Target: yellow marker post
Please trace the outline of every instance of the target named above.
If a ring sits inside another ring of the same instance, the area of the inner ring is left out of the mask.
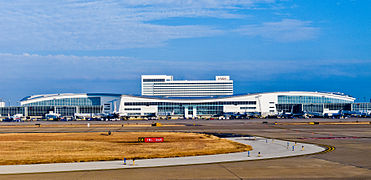
[[[304,151],[304,146],[302,146],[302,151]]]
[[[261,153],[259,151],[258,153],[258,157],[261,157]]]
[[[133,159],[133,166],[135,166],[135,159]]]

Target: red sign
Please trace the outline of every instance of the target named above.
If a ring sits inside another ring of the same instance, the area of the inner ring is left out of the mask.
[[[137,141],[142,142],[151,143],[164,142],[164,137],[141,137],[137,139],[139,140]]]

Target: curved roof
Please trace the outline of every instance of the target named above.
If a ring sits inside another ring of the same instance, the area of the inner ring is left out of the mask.
[[[354,101],[356,98],[350,96],[343,93],[335,92],[337,93],[331,92],[321,92],[303,91],[284,91],[280,92],[272,92],[256,93],[239,95],[216,97],[202,97],[198,98],[198,97],[193,98],[179,97],[181,98],[173,97],[169,98],[165,97],[145,96],[124,95],[122,96],[124,96],[140,98],[158,100],[173,100],[177,101],[188,100],[192,101],[199,100],[213,100],[224,99],[249,96],[254,96],[270,94],[277,94],[277,95],[281,94],[294,95],[299,94],[314,95],[319,96],[317,95],[326,96],[330,96],[334,98],[337,98],[346,99],[350,101]]]
[[[44,94],[28,96],[25,97],[20,100],[22,103],[22,101],[26,101],[38,99],[47,98],[51,98],[56,97],[54,98],[60,97],[67,96],[111,96],[120,97],[121,95],[122,94],[106,93],[62,93],[58,94]]]
[[[146,96],[124,95],[112,93],[72,93],[50,94],[45,94],[28,96],[20,100],[20,102],[25,102],[25,101],[46,99],[55,98],[65,98],[79,96],[103,96],[118,97],[123,96],[139,98],[157,100],[167,100],[180,101],[184,100],[188,101],[207,100],[213,100],[233,98],[252,96],[266,95],[271,94],[284,95],[311,96],[309,95],[318,96],[325,96],[329,97],[342,99],[350,101],[354,101],[356,99],[355,98],[348,95],[342,94],[344,93],[322,92],[300,91],[283,91],[281,92],[272,92],[256,93],[240,95],[229,96],[207,97],[194,97],[190,98],[184,97],[177,98],[173,97],[169,98],[161,97]]]

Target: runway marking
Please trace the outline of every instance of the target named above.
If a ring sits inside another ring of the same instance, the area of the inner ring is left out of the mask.
[[[364,137],[350,137],[345,136],[341,137],[315,137],[301,138],[296,138],[299,139],[304,139],[302,140],[311,139],[355,139],[366,138]]]

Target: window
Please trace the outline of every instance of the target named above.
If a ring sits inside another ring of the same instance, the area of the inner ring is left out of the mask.
[[[128,111],[140,111],[142,109],[140,108],[126,108],[123,110]]]
[[[138,113],[128,113],[128,116],[140,116],[142,114]]]
[[[240,107],[240,109],[256,109],[256,107]]]
[[[197,103],[186,103],[168,102],[125,102],[124,105],[127,106],[141,106],[158,105],[204,105],[208,104],[221,105],[256,105],[256,101],[218,101],[220,102],[215,102]]]
[[[88,97],[86,98],[68,98],[56,99],[40,101],[35,102],[26,104],[23,106],[92,106],[101,105],[100,102],[100,97]]]
[[[165,82],[165,79],[143,79],[143,82]]]

